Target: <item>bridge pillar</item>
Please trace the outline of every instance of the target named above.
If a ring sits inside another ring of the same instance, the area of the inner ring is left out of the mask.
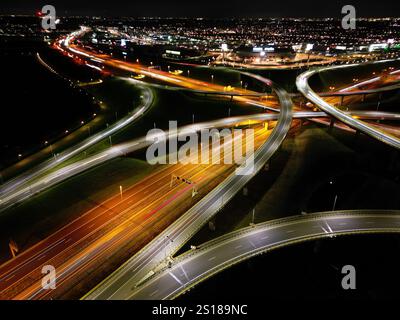
[[[209,221],[208,226],[209,226],[209,230],[214,231],[216,230],[216,227],[215,220],[211,221]]]
[[[330,121],[329,129],[332,130],[334,127],[335,119],[333,118],[331,118]]]
[[[365,102],[366,94],[362,94],[362,97],[361,102]]]
[[[356,130],[354,137],[354,141],[357,141],[360,135],[360,131],[358,130]]]
[[[344,100],[344,96],[341,96],[340,98],[340,102],[339,106],[342,107]]]

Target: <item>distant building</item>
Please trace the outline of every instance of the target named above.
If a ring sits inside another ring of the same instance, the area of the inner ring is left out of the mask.
[[[284,47],[264,46],[260,47],[240,46],[234,51],[237,57],[245,59],[254,58],[260,58],[260,60],[276,60],[293,59],[296,54],[291,47]]]

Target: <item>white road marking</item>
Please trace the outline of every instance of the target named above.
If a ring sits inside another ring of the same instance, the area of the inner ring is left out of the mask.
[[[150,297],[154,296],[159,290],[158,289],[156,290],[150,294]]]
[[[169,272],[169,273],[171,276],[172,277],[181,285],[182,285],[182,283],[173,273]]]

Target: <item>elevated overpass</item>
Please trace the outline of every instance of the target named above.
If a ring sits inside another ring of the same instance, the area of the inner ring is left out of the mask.
[[[274,220],[245,228],[222,236],[206,243],[175,258],[170,266],[164,268],[156,273],[144,283],[137,287],[133,286],[125,286],[116,298],[121,299],[148,300],[156,300],[173,299],[205,280],[230,267],[260,254],[282,247],[306,241],[345,235],[380,233],[400,233],[400,211],[362,210],[342,211],[317,213]]]
[[[324,99],[311,89],[308,82],[310,77],[319,73],[331,70],[335,70],[352,67],[356,65],[346,65],[344,66],[338,66],[321,68],[307,71],[299,75],[296,80],[296,84],[298,89],[306,98],[312,102],[323,111],[354,129],[364,133],[380,141],[398,149],[400,148],[400,139],[390,134],[376,128],[355,118],[350,115],[343,112],[324,100]],[[375,90],[378,92],[383,89],[380,88]]]

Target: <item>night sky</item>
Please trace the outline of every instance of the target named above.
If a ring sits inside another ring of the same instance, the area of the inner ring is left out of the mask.
[[[357,11],[357,15],[367,17],[400,16],[400,1],[388,0],[370,1],[360,0],[340,1],[284,0],[253,0],[249,1],[239,0],[143,0],[102,0],[94,1],[72,0],[67,1],[51,0],[45,2],[29,0],[0,0],[0,14],[27,14],[32,13],[46,4],[55,5],[58,15],[92,15],[115,16],[141,16],[212,17],[340,17],[342,5],[353,4]]]

